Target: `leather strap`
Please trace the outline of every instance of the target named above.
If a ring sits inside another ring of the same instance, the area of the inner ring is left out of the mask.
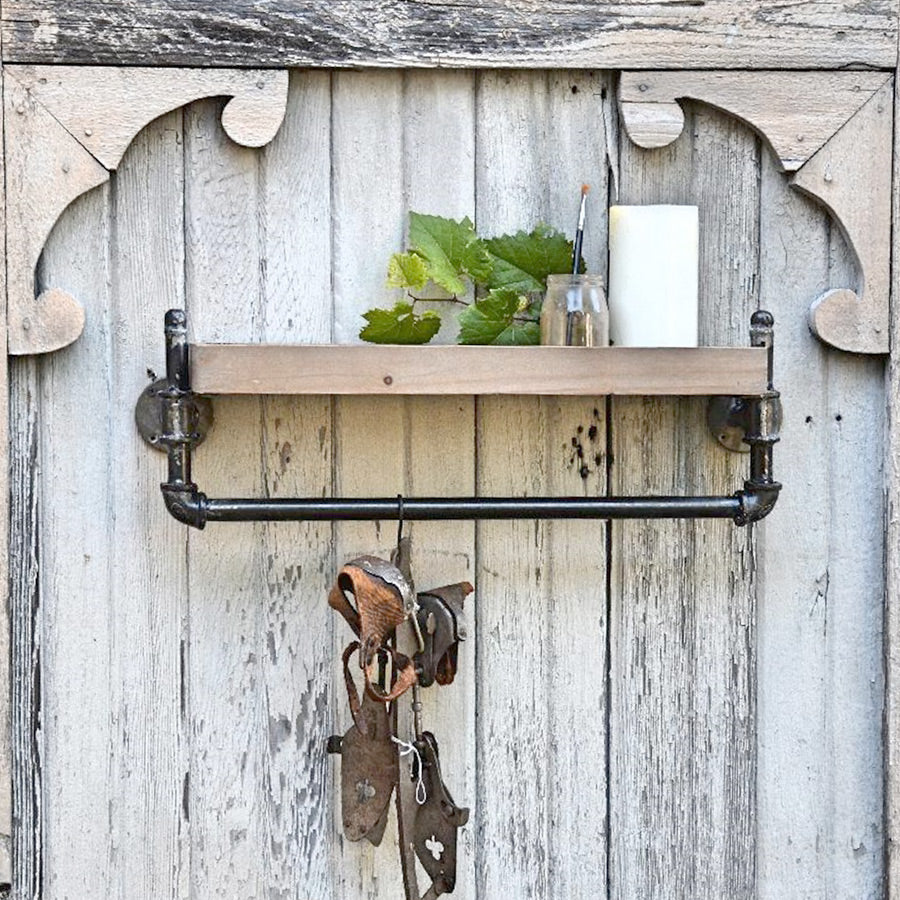
[[[342,656],[342,663],[346,689],[352,718],[357,728],[364,736],[371,737],[370,730],[361,717],[361,701],[354,680],[349,668],[350,657],[360,646],[358,641],[353,641],[344,650]]]
[[[345,650],[345,677],[348,683],[348,697],[352,694],[359,709],[359,701],[346,665],[353,650],[360,648],[360,666],[364,671],[366,693],[372,698],[382,702],[390,702],[398,698],[418,680],[413,661],[387,644],[397,627],[407,619],[411,593],[411,588],[400,570],[384,560],[374,557],[361,557],[350,562],[341,569],[328,597],[329,605],[342,615],[359,639]],[[389,692],[384,692],[375,685],[373,676],[381,649],[391,656],[396,680]],[[355,702],[351,699],[351,712]],[[355,606],[347,596],[352,596]]]

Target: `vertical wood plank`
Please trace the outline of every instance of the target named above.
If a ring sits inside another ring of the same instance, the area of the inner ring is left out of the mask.
[[[410,210],[456,218],[475,215],[475,76],[469,73],[407,72],[404,76],[403,114],[404,192]],[[404,400],[409,464],[406,489],[414,496],[472,496],[475,491],[475,405],[472,397],[417,397]],[[453,685],[422,690],[424,728],[433,732],[439,743],[443,776],[457,804],[472,809],[476,803],[475,744],[476,693],[475,674],[476,635],[470,627],[468,640],[460,648],[458,673]],[[419,590],[475,578],[475,526],[473,522],[422,522],[408,526],[413,542],[413,573]],[[457,881],[453,896],[463,900],[475,900],[475,830],[472,823],[459,832]],[[440,305],[445,322],[436,341],[452,341],[457,308]],[[477,593],[467,598],[467,619],[473,624],[477,602]]]
[[[750,532],[737,532],[729,522],[615,522],[613,534],[611,777],[612,897],[751,897],[754,889],[754,599]],[[620,203],[695,203],[700,206],[701,264],[701,342],[744,343],[750,311],[755,307],[758,234],[758,154],[755,139],[744,128],[714,112],[688,111],[683,138],[667,149],[647,154],[624,140],[620,144]],[[729,493],[745,478],[745,460],[729,456],[712,442],[705,429],[705,402],[694,400],[644,400],[627,398],[613,402],[614,493]]]
[[[883,742],[884,798],[884,881],[885,895],[890,897],[900,892],[900,558],[891,550],[900,544],[900,317],[897,300],[900,295],[900,269],[895,242],[892,252],[893,265],[891,290],[890,343],[891,351],[886,374],[885,516],[884,550],[885,562],[884,640],[885,710]],[[892,232],[896,236],[900,227],[900,160],[895,153],[893,161]],[[900,130],[900,58],[898,58],[894,100],[894,146],[898,145]]]
[[[481,896],[562,897],[605,896],[605,557],[604,525],[512,522],[478,525],[478,798],[478,885]],[[486,235],[532,227],[542,219],[571,232],[581,183],[591,182],[596,190],[588,258],[595,262],[602,241],[605,169],[601,91],[605,81],[587,75],[550,77],[544,73],[491,73],[480,76],[477,110],[477,222]],[[605,491],[605,464],[602,458],[582,477],[574,447],[593,454],[589,434],[605,449],[603,404],[589,399],[487,398],[479,399],[478,490],[485,495],[593,494]]]
[[[798,294],[815,295],[827,286],[827,225],[818,209],[783,185],[767,155],[763,165],[761,301],[778,303],[786,312],[778,317],[776,377],[784,387],[785,418],[779,450],[777,472],[785,487],[775,516],[768,523],[760,543],[759,676],[759,857],[760,897],[767,898],[808,889],[825,896],[829,881],[824,822],[823,772],[820,755],[823,714],[821,693],[827,665],[823,655],[827,602],[827,520],[828,472],[823,455],[831,425],[830,400],[823,385],[828,350],[808,335],[807,325],[789,312]],[[789,387],[800,372],[809,389],[793,401]],[[803,502],[791,501],[799,493]]]
[[[173,113],[151,124],[137,136],[116,173],[112,192],[110,365],[104,412],[113,467],[108,481],[111,610],[109,695],[113,711],[108,760],[112,799],[109,817],[115,863],[109,869],[110,897],[148,896],[187,897],[189,825],[182,803],[188,771],[187,723],[182,715],[185,672],[182,668],[187,610],[187,534],[162,505],[158,485],[165,477],[165,457],[146,446],[134,427],[133,405],[148,380],[147,368],[164,371],[162,324],[165,309],[184,305],[183,155],[181,113]],[[99,440],[88,417],[79,426],[94,442]],[[54,507],[59,498],[47,498]]]
[[[259,663],[267,649],[263,633],[262,604],[267,575],[263,553],[262,526],[243,523],[189,534],[188,706],[191,729],[190,780],[185,792],[191,825],[191,897],[262,896],[265,884],[261,855],[266,833],[265,815],[269,805],[263,786],[268,729]],[[194,340],[245,340],[261,338],[260,203],[258,154],[230,143],[219,125],[220,102],[202,102],[185,111],[185,157],[186,301]],[[217,425],[197,456],[194,476],[210,495],[260,495],[262,491],[262,420],[259,399],[220,399],[216,406]]]
[[[265,648],[259,663],[268,740],[261,773],[266,833],[259,851],[266,896],[325,900],[332,897],[332,884],[339,877],[332,867],[332,764],[324,749],[332,728],[334,697],[330,684],[333,614],[325,601],[334,571],[332,529],[327,523],[271,523],[262,529],[266,586],[259,599]],[[263,234],[260,261],[263,271],[261,331],[265,341],[329,343],[332,329],[330,138],[331,86],[328,72],[294,72],[291,77],[288,107],[279,136],[262,153],[261,215]],[[264,487],[267,496],[326,496],[331,494],[332,466],[331,400],[326,397],[274,397],[263,400]]]
[[[332,229],[335,343],[354,342],[363,323],[359,314],[384,296],[387,259],[401,246],[406,211],[402,165],[402,77],[400,73],[339,73],[333,74],[332,155],[333,189]],[[335,399],[335,484],[339,496],[389,496],[406,491],[407,459],[406,427],[403,401],[395,398],[351,397]],[[397,835],[393,813],[380,848],[374,848],[367,842],[347,843],[341,834],[340,801],[338,790],[334,791],[335,869],[340,882],[337,896],[351,900],[367,900],[404,894],[396,851]],[[336,567],[363,553],[387,557],[395,544],[396,526],[394,522],[346,523],[336,528]],[[337,730],[343,734],[350,722],[340,665],[340,652],[353,637],[342,621],[337,621],[333,648]]]
[[[84,426],[86,397],[106,404],[112,375],[110,355],[109,186],[105,186],[78,199],[68,211],[65,226],[56,229],[44,247],[42,282],[60,284],[84,300],[90,321],[78,343],[42,362],[40,458],[42,462],[40,522],[41,700],[43,778],[43,897],[53,900],[77,893],[115,896],[114,838],[109,830],[109,814],[120,800],[110,778],[110,751],[116,742],[115,711],[109,689],[112,677],[112,575],[115,563],[112,541],[113,512],[107,486],[112,469],[111,446],[92,428]]]
[[[11,703],[10,606],[3,603],[0,607],[0,884],[11,884],[12,816]],[[0,584],[9,584],[9,405],[9,375],[7,365],[0,365],[0,497],[7,498],[0,506]],[[3,187],[0,191],[0,222],[3,226],[0,236],[0,298],[6,298],[5,160],[0,159],[0,171]],[[0,302],[0,334],[6,334],[6,306],[5,299]],[[1,155],[5,157],[5,145],[4,127],[0,115],[0,146],[4,151]],[[3,74],[0,70],[0,100],[3,92]]]
[[[10,563],[9,606],[13,665],[16,676],[12,681],[12,789],[16,826],[13,832],[12,859],[13,897],[28,898],[40,897],[43,848],[42,820],[43,808],[40,701],[41,644],[38,578],[38,550],[40,489],[38,421],[39,387],[36,359],[31,358],[11,361],[9,370],[10,402],[9,418],[10,434]]]
[[[560,521],[550,523],[548,553],[545,559],[549,665],[544,677],[550,685],[548,717],[552,737],[548,789],[550,899],[556,900],[584,900],[606,896],[608,843],[607,792],[608,663],[607,522]],[[608,143],[606,108],[613,102],[612,78],[600,73],[563,71],[548,73],[548,118],[547,221],[574,236],[580,185],[587,182],[591,187],[583,255],[589,271],[606,276],[607,261]],[[543,400],[547,494],[559,496],[602,495],[607,491],[606,398],[559,398]]]
[[[881,829],[882,783],[877,750],[881,742],[882,673],[878,647],[881,636],[883,502],[877,475],[883,467],[883,362],[828,350],[811,337],[801,313],[808,297],[855,275],[842,240],[821,210],[793,193],[767,157],[763,169],[761,298],[777,315],[776,377],[784,392],[785,418],[776,471],[786,486],[776,514],[767,521],[760,546],[759,677],[759,897],[772,898],[804,892],[817,896],[879,896],[881,884]]]
[[[826,650],[829,661],[829,677],[822,697],[830,704],[826,761],[834,803],[825,813],[825,822],[834,829],[831,840],[835,872],[832,894],[849,896],[882,895],[884,880],[884,783],[882,761],[884,700],[883,639],[884,617],[884,541],[885,385],[886,361],[883,357],[841,353],[829,348],[826,394],[834,405],[834,428],[829,443],[829,464],[835,476],[829,495],[829,541],[827,637]],[[829,284],[848,283],[859,276],[855,258],[836,224],[827,217]]]
[[[545,592],[542,579],[547,527],[540,522],[478,523],[477,534],[479,604],[477,613],[478,755],[478,887],[480,896],[544,897],[549,893],[547,800],[548,794],[546,671],[547,665]],[[544,217],[545,203],[541,191],[548,103],[546,75],[483,73],[479,78],[477,101],[477,225],[486,235],[523,228]],[[478,492],[487,495],[540,495],[545,484],[540,398],[479,398],[478,403]]]

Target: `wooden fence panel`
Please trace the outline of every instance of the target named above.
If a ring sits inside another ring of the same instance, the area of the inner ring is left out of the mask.
[[[11,736],[12,798],[16,821],[12,845],[12,888],[14,897],[38,897],[41,891],[43,851],[43,761],[41,749],[41,666],[42,636],[39,582],[39,512],[41,481],[38,469],[40,454],[39,376],[36,358],[26,357],[10,365],[10,571],[9,613],[10,617],[11,659],[15,661],[15,677],[11,682],[12,722]]]
[[[603,523],[436,523],[411,525],[418,588],[470,577],[476,582],[459,682],[426,702],[426,716],[441,740],[450,790],[474,815],[462,837],[459,898],[876,896],[881,884],[880,671],[881,363],[825,350],[806,331],[808,299],[852,274],[851,262],[823,212],[792,192],[751,133],[725,116],[693,105],[683,137],[668,150],[640,152],[617,134],[611,77],[600,73],[512,73],[293,73],[285,128],[261,153],[228,144],[210,100],[154,124],[141,136],[110,184],[77,201],[58,226],[45,254],[44,273],[85,300],[90,318],[80,343],[42,362],[17,367],[13,400],[14,546],[26,548],[13,574],[15,647],[39,655],[39,673],[16,694],[19,802],[27,803],[22,772],[41,767],[40,801],[24,816],[43,855],[21,877],[42,880],[44,896],[303,896],[305,900],[400,895],[393,830],[378,850],[342,841],[334,760],[325,756],[323,738],[347,725],[342,679],[332,657],[349,636],[324,603],[336,567],[358,553],[390,552],[395,524],[216,526],[188,535],[165,515],[155,487],[164,467],[132,431],[130,408],[148,366],[161,368],[161,311],[185,301],[198,340],[354,341],[363,309],[386,301],[386,259],[402,245],[407,209],[476,218],[486,234],[545,221],[571,231],[581,181],[592,184],[587,260],[603,271],[608,200],[701,204],[702,340],[745,344],[748,314],[758,301],[777,314],[777,382],[785,397],[787,419],[775,469],[787,486],[773,516],[753,533],[722,523],[627,523],[608,532]],[[616,399],[608,421],[603,398],[321,398],[217,399],[218,427],[197,454],[196,478],[209,494],[337,495],[602,493],[623,491],[730,492],[744,479],[745,461],[722,452],[705,433],[703,401]],[[28,685],[40,684],[42,717],[34,755],[31,744]],[[108,405],[108,421],[84,414],[85,396]],[[33,452],[41,457],[32,491],[26,469]],[[40,497],[37,527],[27,504]]]

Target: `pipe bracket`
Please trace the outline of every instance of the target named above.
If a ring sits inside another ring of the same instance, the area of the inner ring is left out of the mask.
[[[191,393],[186,394],[170,388],[167,378],[153,380],[142,392],[135,406],[135,423],[141,437],[151,448],[166,453],[171,443],[182,443],[195,447],[203,443],[213,425],[214,419],[212,401],[207,397]],[[177,415],[184,420],[180,433],[167,432],[166,423],[167,406],[172,403],[178,403]]]

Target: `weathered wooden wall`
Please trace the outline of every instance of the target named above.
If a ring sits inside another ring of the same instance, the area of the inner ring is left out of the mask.
[[[773,517],[751,532],[720,523],[415,524],[414,572],[420,587],[469,577],[476,585],[459,683],[428,700],[426,716],[441,741],[446,775],[457,800],[474,808],[462,842],[459,898],[766,898],[876,898],[882,893],[881,663],[883,363],[825,350],[805,327],[809,299],[852,273],[852,262],[826,214],[791,190],[753,134],[722,114],[694,105],[680,141],[663,151],[638,151],[618,131],[612,75],[588,72],[293,73],[287,121],[275,141],[260,153],[229,144],[211,100],[158,120],[139,136],[112,182],[74,203],[46,247],[41,274],[85,301],[86,335],[58,355],[13,363],[12,430],[16,773],[16,889],[20,897],[362,898],[402,895],[391,831],[379,851],[342,841],[326,735],[346,726],[345,700],[333,657],[348,636],[324,603],[337,566],[359,552],[388,552],[394,525],[217,525],[190,534],[167,517],[157,493],[164,460],[140,444],[131,417],[148,368],[160,371],[163,310],[185,304],[198,340],[353,341],[360,311],[383,297],[385,261],[401,245],[407,209],[474,217],[488,233],[548,221],[570,230],[580,182],[592,183],[588,263],[603,271],[607,201],[701,204],[702,334],[704,341],[744,344],[750,310],[772,308],[778,320],[776,374],[787,416],[776,465],[786,487]],[[501,494],[731,491],[743,477],[743,461],[725,454],[706,434],[702,400],[467,398],[224,399],[217,402],[218,427],[197,455],[196,475],[210,494]]]
[[[893,69],[896,65],[898,17],[896,0],[660,0],[629,0],[622,2],[571,0],[357,0],[351,2],[276,0],[97,0],[4,0],[0,24],[5,61],[120,65],[257,66],[408,66],[541,68],[578,65],[587,68],[719,68],[786,69],[868,67]]]

